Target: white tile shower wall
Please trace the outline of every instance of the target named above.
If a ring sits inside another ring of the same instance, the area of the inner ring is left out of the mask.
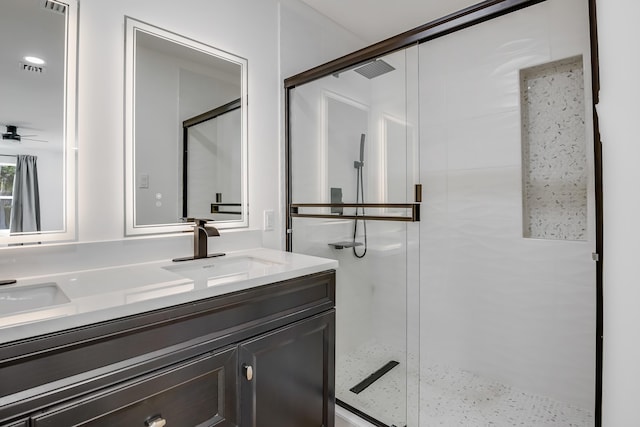
[[[524,236],[532,238],[575,240],[585,240],[587,229],[587,187],[588,175],[586,149],[583,61],[581,57],[574,57],[521,70],[522,114],[522,145],[524,225]]]
[[[519,114],[519,69],[582,54],[586,64],[590,60],[587,4],[579,0],[551,0],[420,46],[420,96],[421,176],[424,192],[421,232],[421,363],[424,370],[435,364],[448,364],[526,390],[586,408],[592,408],[595,365],[595,264],[590,260],[593,249],[593,218],[589,217],[588,242],[546,241],[522,238],[522,193]],[[590,74],[587,68],[584,79],[589,88]],[[565,37],[568,28],[573,29],[570,37]],[[588,206],[594,206],[591,192]]]

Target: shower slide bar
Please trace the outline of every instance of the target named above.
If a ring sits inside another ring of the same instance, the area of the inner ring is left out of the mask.
[[[304,203],[300,204],[290,204],[290,217],[307,218],[334,219],[347,219],[408,222],[420,222],[420,203],[414,203],[400,204],[396,203]],[[408,209],[412,212],[410,216],[399,216],[361,215],[322,214],[306,214],[300,213],[300,208],[383,208]]]

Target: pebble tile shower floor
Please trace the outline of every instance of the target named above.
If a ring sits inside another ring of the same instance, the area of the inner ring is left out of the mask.
[[[443,426],[483,427],[487,426],[506,427],[510,426],[593,427],[594,421],[593,412],[546,397],[519,390],[460,369],[443,366],[432,366],[422,371],[420,390],[421,411],[420,427]],[[337,357],[336,394],[338,398],[387,424],[401,427],[405,426],[405,400],[406,388],[404,376],[405,362],[394,349],[383,345],[370,344],[361,347],[354,353]],[[349,389],[390,360],[396,360],[401,363],[359,394],[351,393]]]

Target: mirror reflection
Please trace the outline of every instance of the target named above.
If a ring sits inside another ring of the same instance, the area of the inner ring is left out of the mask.
[[[215,221],[218,228],[247,226],[246,205],[246,60],[195,41],[127,17],[127,89],[128,119],[127,146],[127,235],[179,231],[185,228],[183,218],[203,218]]]
[[[240,201],[242,192],[240,185],[241,179],[228,179],[241,176],[241,105],[239,98],[234,101],[183,122],[183,164],[182,213],[183,217],[212,218],[216,221],[237,219],[242,214]]]
[[[75,155],[66,144],[74,144],[75,53],[76,2],[44,0],[3,0],[0,5],[0,90],[3,100],[0,105],[0,244],[16,244],[70,239],[76,236],[73,230],[74,216],[73,175]]]

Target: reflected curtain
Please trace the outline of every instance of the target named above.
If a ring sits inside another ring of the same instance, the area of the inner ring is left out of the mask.
[[[37,171],[37,156],[27,155],[18,155],[16,165],[13,193],[13,206],[11,212],[11,233],[26,232],[41,231],[40,214],[39,189]]]

